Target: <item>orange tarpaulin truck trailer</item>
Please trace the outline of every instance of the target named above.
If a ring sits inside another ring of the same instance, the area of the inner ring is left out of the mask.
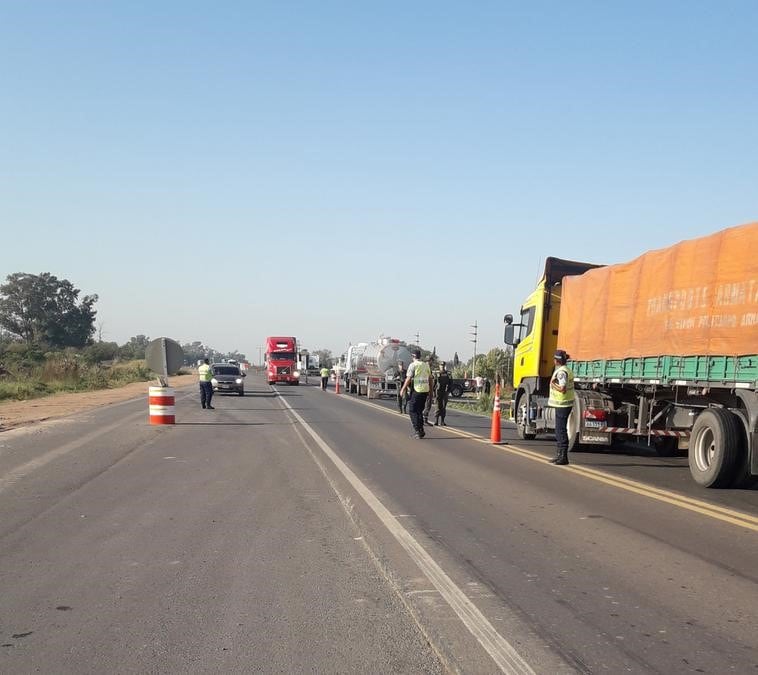
[[[569,421],[570,447],[576,451],[587,445],[612,447],[614,441],[636,438],[654,446],[663,456],[687,449],[692,477],[703,486],[718,487],[754,482],[758,471],[758,223],[750,223],[646,253],[627,263],[605,266],[548,258],[542,281],[521,307],[521,320],[517,323],[507,314],[505,342],[514,346],[514,381],[513,416],[522,439],[554,430],[553,410],[547,407],[549,379],[553,368],[552,354],[557,347],[568,352],[576,386],[575,406]]]

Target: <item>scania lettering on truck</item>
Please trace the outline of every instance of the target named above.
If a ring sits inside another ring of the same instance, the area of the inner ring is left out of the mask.
[[[505,343],[514,346],[512,415],[520,438],[528,440],[555,430],[554,410],[547,405],[555,349],[566,350],[575,379],[575,401],[568,425],[570,450],[577,452],[589,446],[611,449],[615,443],[632,440],[646,442],[664,457],[687,450],[692,478],[705,487],[745,486],[756,482],[758,475],[758,233],[758,223],[751,223],[648,252],[629,262],[607,266],[548,258],[541,281],[522,305],[518,322],[506,314]]]
[[[297,342],[295,337],[267,337],[265,353],[268,384],[286,383],[292,385],[299,385],[300,379],[300,372],[297,368]]]

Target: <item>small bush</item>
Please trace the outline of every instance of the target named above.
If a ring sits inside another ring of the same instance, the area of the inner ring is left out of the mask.
[[[25,400],[61,391],[68,392],[87,391],[118,387],[133,382],[148,381],[154,377],[143,361],[134,361],[116,364],[112,367],[106,368],[97,364],[87,364],[76,351],[50,353],[43,364],[30,368],[18,368],[0,382],[0,400],[5,399]]]
[[[0,383],[0,400],[26,400],[43,396],[51,392],[46,384],[38,381],[4,381]]]

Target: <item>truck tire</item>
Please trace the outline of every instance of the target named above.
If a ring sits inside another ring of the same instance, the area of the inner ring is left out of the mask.
[[[741,433],[741,452],[737,459],[737,466],[733,483],[733,487],[744,489],[749,489],[758,485],[758,476],[751,474],[750,455],[748,451],[748,439],[749,420],[747,411],[739,410],[732,413],[737,419],[739,429]]]
[[[523,440],[531,440],[535,439],[536,435],[535,433],[526,431],[526,425],[529,400],[526,392],[522,392],[518,397],[515,408],[515,423],[518,437]]]
[[[450,396],[454,398],[459,398],[462,396],[463,392],[462,388],[458,385],[454,385],[450,390]]]
[[[696,482],[704,487],[715,488],[728,487],[733,480],[739,457],[745,451],[739,422],[734,414],[727,410],[718,408],[710,408],[703,411],[696,419],[692,429],[689,452],[689,464],[691,475]]]

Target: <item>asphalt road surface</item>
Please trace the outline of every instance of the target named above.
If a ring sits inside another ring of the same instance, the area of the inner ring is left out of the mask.
[[[621,454],[585,453],[574,455],[570,467],[549,466],[553,440],[524,443],[504,424],[502,446],[488,444],[489,419],[449,411],[447,429],[431,428],[424,440],[410,439],[410,422],[388,402],[367,401],[310,386],[270,388],[261,378],[247,377],[247,396],[214,396],[214,411],[201,410],[195,387],[177,391],[177,425],[163,428],[147,424],[147,397],[57,421],[0,434],[0,673],[233,673],[264,672],[383,673],[758,672],[758,491],[704,491],[689,480],[686,458],[662,459],[634,447]]]

